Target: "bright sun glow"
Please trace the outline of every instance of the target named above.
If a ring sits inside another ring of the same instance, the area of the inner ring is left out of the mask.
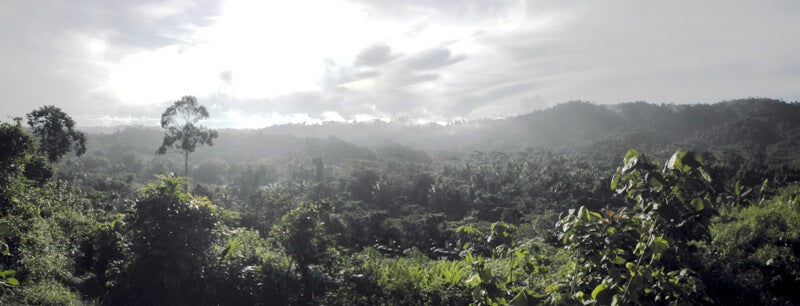
[[[157,50],[138,53],[126,58],[113,72],[107,87],[126,104],[148,104],[166,101],[188,94],[200,96],[214,92],[221,92],[242,98],[263,98],[290,92],[318,89],[326,59],[343,62],[351,62],[354,55],[363,47],[394,31],[385,25],[363,26],[367,21],[363,12],[355,5],[333,1],[291,1],[287,2],[267,1],[231,1],[226,4],[222,16],[211,26],[199,29],[190,36],[194,44],[166,46]],[[229,75],[228,79],[219,78],[222,73]],[[402,27],[395,27],[394,32],[399,31]]]
[[[109,81],[98,89],[129,105],[147,105],[171,101],[185,95],[204,96],[221,94],[236,99],[266,99],[295,92],[326,90],[325,73],[329,65],[352,66],[357,54],[366,47],[376,43],[386,43],[392,48],[391,53],[409,55],[446,44],[457,54],[479,53],[481,49],[469,39],[476,32],[491,26],[500,29],[519,26],[515,23],[460,26],[430,23],[425,15],[416,19],[401,21],[383,20],[370,15],[358,4],[335,0],[327,1],[300,0],[288,1],[254,1],[232,0],[225,3],[222,13],[211,25],[196,29],[180,38],[184,43],[170,45],[152,50],[143,50],[128,56],[112,68]],[[329,109],[325,116],[317,118],[305,118],[306,114],[277,114],[265,104],[265,108],[257,112],[273,115],[245,114],[233,111],[224,113],[227,120],[240,127],[257,127],[277,123],[310,122],[321,120],[343,121],[359,119],[352,116],[342,117],[337,109]],[[366,92],[385,89],[380,80],[373,77],[338,85],[341,89]],[[88,49],[95,54],[105,52],[103,41],[95,40],[89,43]],[[408,28],[425,23],[424,30],[411,33]]]

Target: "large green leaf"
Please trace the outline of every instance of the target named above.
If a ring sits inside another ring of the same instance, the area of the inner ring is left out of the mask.
[[[626,154],[626,155],[623,162],[627,163],[630,158],[635,157],[640,155],[640,153],[638,151],[634,149],[630,149]]]
[[[620,180],[621,176],[621,170],[618,166],[616,172],[612,178],[612,180],[610,186],[611,190],[616,190]]]

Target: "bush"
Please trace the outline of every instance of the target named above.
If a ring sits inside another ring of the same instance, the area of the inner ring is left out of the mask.
[[[157,182],[149,184],[142,189],[140,197],[133,206],[134,212],[126,218],[127,228],[130,233],[130,252],[129,265],[112,293],[111,304],[190,304],[202,301],[203,272],[210,260],[208,251],[214,238],[212,231],[217,223],[217,209],[205,197],[195,197],[184,192],[186,179],[171,175],[160,175]]]
[[[706,269],[704,279],[712,295],[718,298],[720,304],[800,304],[800,268],[800,186],[794,186],[782,190],[778,196],[752,206],[744,207],[734,207],[725,211],[716,219],[717,223],[711,229],[713,239],[707,249],[705,260]]]

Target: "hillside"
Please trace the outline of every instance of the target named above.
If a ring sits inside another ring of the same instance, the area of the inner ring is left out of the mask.
[[[505,119],[459,122],[443,126],[437,124],[415,125],[393,122],[340,123],[330,122],[318,125],[283,125],[254,130],[220,129],[220,136],[213,147],[201,147],[194,156],[197,160],[220,159],[232,164],[265,159],[283,159],[300,156],[323,156],[336,161],[348,158],[374,158],[372,149],[399,145],[433,154],[437,152],[512,151],[528,147],[539,149],[596,151],[611,150],[608,154],[615,156],[625,152],[623,148],[634,147],[665,154],[678,148],[718,151],[729,149],[751,155],[765,155],[771,158],[792,159],[800,150],[800,104],[767,99],[744,99],[705,105],[658,105],[641,102],[612,105],[597,105],[585,102],[568,102],[543,110]],[[107,151],[116,157],[128,152],[150,155],[161,141],[162,133],[159,128],[139,127],[129,127],[111,134],[92,134],[89,151]]]

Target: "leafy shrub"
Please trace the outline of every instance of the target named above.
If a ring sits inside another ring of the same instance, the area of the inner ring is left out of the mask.
[[[126,219],[126,226],[130,234],[130,258],[118,286],[112,291],[111,304],[184,304],[200,301],[202,297],[202,276],[204,268],[209,262],[208,250],[214,239],[213,230],[217,222],[217,208],[210,203],[207,198],[193,196],[184,192],[186,179],[169,175],[160,175],[155,183],[148,184],[140,192],[140,197],[133,206],[134,211]]]
[[[594,212],[583,207],[572,211],[556,225],[561,229],[559,236],[567,249],[574,251],[575,271],[570,280],[559,284],[566,298],[579,302],[595,302],[601,304],[644,304],[697,303],[708,300],[702,283],[695,272],[698,265],[695,251],[692,242],[708,238],[708,225],[715,212],[710,200],[714,195],[708,184],[711,180],[699,156],[690,152],[677,151],[662,169],[635,150],[630,150],[624,160],[624,166],[618,169],[611,183],[611,188],[626,198],[633,206],[632,212],[624,208],[616,211],[606,210],[602,213]]]
[[[709,288],[709,292],[723,304],[800,304],[800,293],[796,292],[800,284],[800,216],[800,186],[793,186],[782,190],[778,196],[754,205],[743,207],[734,207],[726,210],[716,219],[717,223],[711,228],[712,240],[707,249],[705,260],[706,269],[704,279]]]

